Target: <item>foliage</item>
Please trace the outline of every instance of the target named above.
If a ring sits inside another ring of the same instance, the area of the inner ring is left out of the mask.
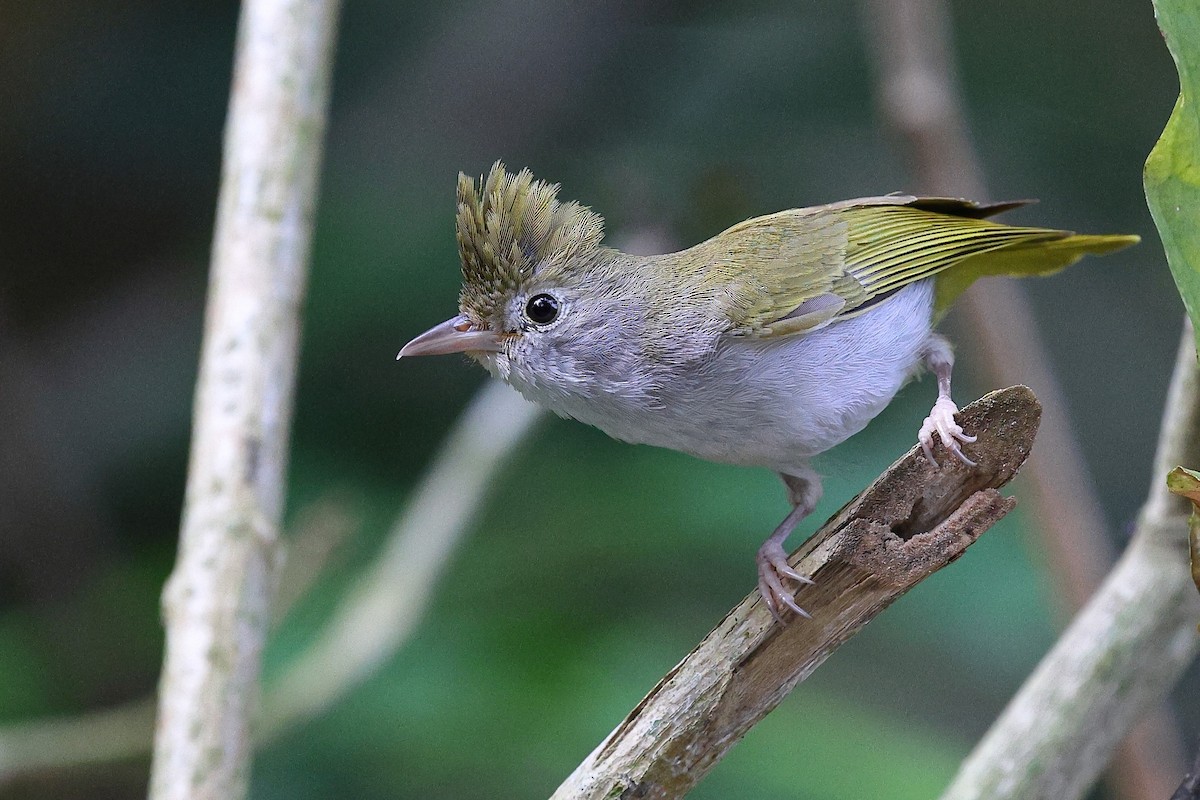
[[[1167,259],[1196,334],[1200,342],[1200,180],[1200,6],[1189,0],[1155,0],[1156,17],[1178,70],[1180,87],[1179,97],[1161,136],[1147,159],[1144,176],[1147,199],[1167,255]],[[1176,467],[1167,478],[1169,490],[1191,500],[1194,506],[1189,535],[1193,578],[1200,589],[1200,523],[1197,516],[1200,506],[1200,475],[1183,467]]]
[[[1200,6],[1191,0],[1155,0],[1156,17],[1179,73],[1180,93],[1172,113],[1161,136],[1148,157],[1145,167],[1144,180],[1148,203],[1166,251],[1167,259],[1194,328],[1200,333],[1200,221],[1196,218],[1200,210],[1200,67]]]

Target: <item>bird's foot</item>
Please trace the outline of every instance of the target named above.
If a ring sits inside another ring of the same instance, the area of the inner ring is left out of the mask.
[[[788,580],[803,584],[813,584],[812,580],[798,572],[788,564],[786,553],[779,542],[768,541],[758,551],[757,558],[759,591],[769,611],[777,622],[784,625],[783,612],[787,609],[804,618],[811,618],[811,615],[798,605],[794,598],[794,591],[789,590],[783,581]]]
[[[940,396],[935,403],[929,415],[925,419],[918,434],[918,438],[925,456],[936,467],[940,467],[933,454],[933,437],[936,432],[943,446],[958,459],[968,466],[973,467],[977,464],[963,453],[960,443],[974,443],[978,437],[965,434],[961,426],[953,419],[958,412],[958,408],[948,396]]]

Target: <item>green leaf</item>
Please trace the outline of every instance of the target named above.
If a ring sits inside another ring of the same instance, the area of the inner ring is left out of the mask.
[[[1194,327],[1200,332],[1200,181],[1200,82],[1200,7],[1195,0],[1155,0],[1154,4],[1157,20],[1176,65],[1180,81],[1180,95],[1163,132],[1148,158],[1144,169],[1144,184],[1149,207],[1161,237],[1172,273]]]

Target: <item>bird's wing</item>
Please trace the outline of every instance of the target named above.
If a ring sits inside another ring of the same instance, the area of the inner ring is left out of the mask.
[[[842,313],[848,317],[887,297],[912,282],[936,275],[935,315],[945,313],[951,302],[977,279],[984,276],[1045,276],[1061,270],[1088,254],[1102,255],[1135,244],[1141,239],[1134,235],[1083,235],[1063,230],[1010,226],[989,221],[985,218],[1032,202],[1022,200],[981,205],[956,198],[909,198],[899,205],[851,205],[846,268],[872,297],[865,303]]]
[[[962,200],[895,195],[853,200],[825,206],[786,211],[742,222],[700,246],[716,257],[710,264],[729,259],[728,274],[744,276],[731,287],[730,319],[733,334],[766,337],[806,332],[861,312],[910,283],[927,278],[974,257],[1001,249],[1052,242],[1072,236],[1069,232],[1008,226],[988,221],[984,218],[1022,203],[981,205]]]

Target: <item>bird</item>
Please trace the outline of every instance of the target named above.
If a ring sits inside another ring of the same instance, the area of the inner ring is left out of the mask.
[[[892,194],[791,209],[746,220],[686,250],[660,255],[630,255],[604,244],[604,219],[585,205],[559,199],[560,186],[535,179],[528,169],[511,172],[498,160],[478,181],[460,173],[457,186],[456,235],[462,274],[457,315],[410,340],[396,357],[464,353],[527,398],[564,417],[591,424],[617,440],[669,448],[715,462],[769,468],[781,477],[792,509],[762,544],[756,555],[759,594],[774,620],[787,625],[789,612],[808,618],[795,593],[812,580],[788,564],[784,542],[822,497],[822,484],[810,461],[863,429],[910,379],[927,369],[936,377],[937,397],[916,436],[927,459],[937,468],[936,447],[970,467],[976,464],[964,449],[977,439],[958,424],[950,387],[954,357],[949,341],[934,328],[952,301],[978,277],[1045,275],[1061,270],[1087,254],[1107,254],[1138,242],[1133,235],[1081,235],[1069,231],[1005,225],[988,218],[1031,201],[981,203],[953,198]]]

